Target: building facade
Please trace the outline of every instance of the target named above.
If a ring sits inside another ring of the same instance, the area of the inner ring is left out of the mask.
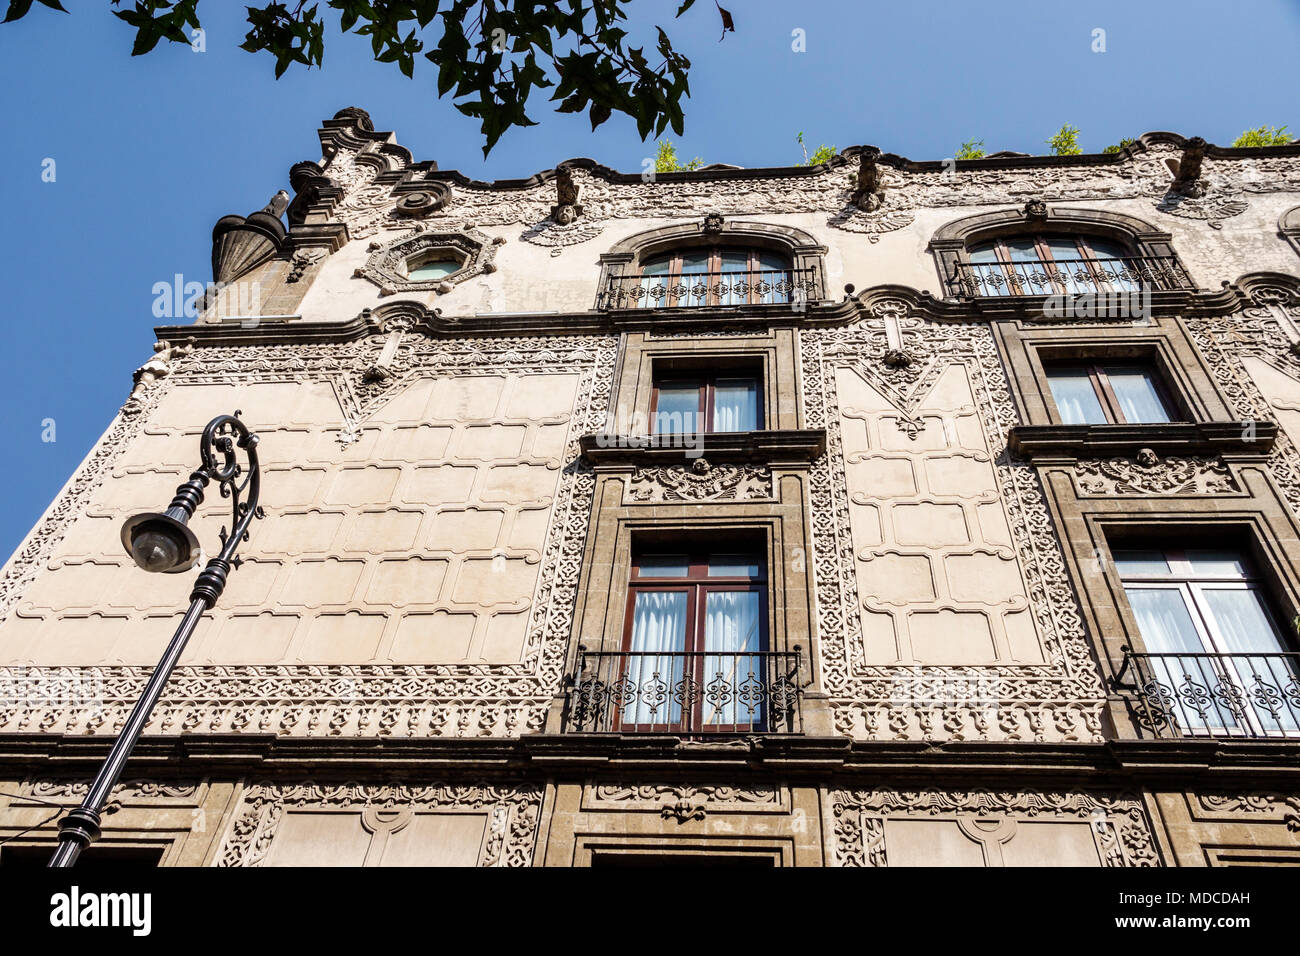
[[[57,808],[74,805],[180,619],[195,574],[147,575],[121,550],[118,527],[132,513],[160,510],[198,462],[199,434],[212,416],[237,410],[260,437],[263,509],[222,599],[203,619],[84,859],[198,866],[353,865],[583,866],[721,862],[787,866],[1200,866],[1300,863],[1300,145],[1236,150],[1151,132],[1115,154],[916,162],[860,146],[821,166],[626,175],[580,158],[525,179],[482,183],[418,160],[353,107],[323,123],[323,159],[291,168],[292,194],[214,228],[213,279],[196,322],[165,325],[123,408],[0,575],[0,864],[43,861],[54,844]],[[230,506],[212,493],[191,524],[212,549]]]

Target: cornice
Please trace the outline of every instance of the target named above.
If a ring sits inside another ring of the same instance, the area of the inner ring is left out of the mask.
[[[475,774],[578,776],[634,772],[657,777],[687,775],[696,782],[709,775],[778,775],[788,778],[815,778],[833,787],[862,776],[885,785],[961,786],[1017,785],[1032,777],[1038,786],[1055,780],[1078,786],[1137,785],[1202,788],[1263,786],[1293,788],[1300,779],[1300,740],[1112,740],[1105,743],[857,741],[842,737],[775,736],[693,741],[666,735],[537,734],[518,738],[285,737],[268,734],[200,734],[142,738],[132,756],[135,776],[242,775],[381,780],[392,774]],[[57,777],[92,773],[112,742],[102,737],[0,734],[0,772]]]
[[[1139,424],[1056,425],[1018,425],[1008,431],[1008,449],[1012,453],[1034,464],[1087,458],[1130,457],[1148,449],[1158,455],[1227,455],[1265,457],[1272,449],[1278,433],[1278,425],[1270,422],[1257,422],[1251,430],[1243,429],[1242,422],[1190,422]]]
[[[802,430],[775,430],[727,433],[707,433],[691,437],[693,444],[687,449],[675,435],[638,436],[618,435],[586,435],[578,439],[583,459],[593,466],[647,467],[682,464],[689,452],[712,463],[741,463],[810,462],[825,451],[826,433],[824,429]]]

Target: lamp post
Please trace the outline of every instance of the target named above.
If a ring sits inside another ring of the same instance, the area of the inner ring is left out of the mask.
[[[202,500],[209,480],[218,483],[222,497],[232,498],[232,533],[220,529],[222,548],[218,556],[211,559],[195,581],[190,606],[80,805],[66,814],[59,824],[60,842],[48,865],[52,868],[71,867],[85,848],[100,836],[101,812],[153,710],[201,615],[215,604],[224,589],[229,571],[241,563],[235,552],[240,542],[248,539],[248,524],[264,515],[259,505],[260,473],[256,447],[260,439],[241,422],[239,409],[232,415],[219,415],[208,423],[200,439],[201,465],[178,490],[166,512],[136,514],[124,523],[120,536],[127,552],[139,567],[149,572],[178,573],[193,569],[202,558],[201,546],[187,523]],[[236,448],[245,451],[247,470],[238,461]]]

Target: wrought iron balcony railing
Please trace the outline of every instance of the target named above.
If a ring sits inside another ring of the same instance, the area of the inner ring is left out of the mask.
[[[800,669],[800,651],[788,652],[593,652],[580,647],[575,674],[570,685],[566,729],[571,732],[598,733],[657,733],[691,735],[724,734],[790,734],[802,732]]]
[[[600,295],[599,309],[647,309],[722,306],[792,304],[816,301],[820,296],[814,268],[797,269],[686,273],[675,276],[611,275]]]
[[[949,279],[949,294],[967,298],[1098,293],[1131,293],[1193,288],[1190,278],[1176,258],[1171,256],[1149,256],[1091,260],[1080,259],[1007,264],[958,262],[954,274]]]
[[[1183,737],[1196,736],[1248,738],[1300,737],[1300,653],[1258,653],[1236,654],[1191,653],[1136,654],[1126,649],[1124,663],[1115,681],[1118,687],[1132,691],[1139,721],[1158,737]],[[1125,683],[1125,673],[1132,667],[1132,683]]]

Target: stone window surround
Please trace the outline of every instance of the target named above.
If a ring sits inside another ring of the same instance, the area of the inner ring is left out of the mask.
[[[796,373],[797,349],[793,329],[777,328],[760,335],[699,338],[656,338],[645,333],[634,332],[624,335],[620,352],[620,363],[611,403],[614,419],[605,430],[611,433],[634,433],[630,426],[639,422],[649,431],[653,386],[657,373],[698,368],[741,368],[758,373],[764,430],[785,430],[803,428]]]
[[[1295,206],[1283,213],[1279,220],[1278,228],[1281,235],[1299,256],[1300,254],[1300,206]]]
[[[1124,647],[1141,652],[1143,645],[1118,573],[1110,557],[1113,547],[1141,541],[1234,540],[1255,565],[1273,607],[1284,623],[1300,612],[1300,529],[1267,474],[1262,454],[1223,454],[1222,460],[1235,477],[1236,490],[1213,495],[1125,494],[1081,496],[1068,463],[1057,461],[1043,466],[1041,473],[1069,566],[1076,583],[1086,628],[1093,638],[1103,676],[1109,687],[1109,712],[1121,738],[1139,735],[1134,715],[1128,712],[1126,700],[1112,684],[1123,665]]]
[[[994,322],[994,333],[1009,369],[1014,401],[1022,422],[1029,425],[1059,424],[1061,420],[1047,380],[1045,363],[1076,360],[1135,359],[1151,362],[1183,422],[1231,421],[1231,414],[1180,323],[1175,317],[1153,317],[1142,327],[1125,321],[1108,326],[1088,325],[1077,328],[1036,325],[1032,322]]]
[[[810,302],[826,298],[824,259],[828,249],[807,232],[793,227],[771,223],[727,220],[719,232],[706,231],[703,221],[670,225],[638,233],[620,241],[599,257],[601,270],[597,287],[597,309],[611,277],[638,273],[642,262],[655,255],[704,245],[755,248],[773,251],[788,257],[794,270],[811,269],[815,286],[822,295],[810,297]],[[732,312],[742,309],[790,311],[790,303],[736,306],[704,306],[699,308]]]
[[[1171,244],[1172,236],[1135,217],[1107,211],[1075,207],[1050,206],[1044,219],[1031,218],[1024,209],[1004,209],[967,217],[948,223],[935,232],[928,247],[935,258],[941,288],[947,290],[959,264],[969,263],[968,248],[981,242],[1030,233],[1052,233],[1092,236],[1117,243],[1141,257],[1172,257],[1181,264]]]

